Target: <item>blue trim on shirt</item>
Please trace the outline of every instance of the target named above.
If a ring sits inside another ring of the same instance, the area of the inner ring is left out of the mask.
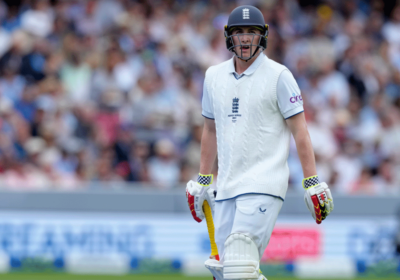
[[[243,73],[245,75],[250,75],[254,73],[259,66],[263,63],[265,57],[266,59],[267,57],[263,52],[259,52],[255,60]],[[235,56],[233,55],[228,66],[228,72],[231,73],[236,73],[235,71],[234,58]]]
[[[216,119],[212,118],[206,116],[202,114],[202,116],[208,119],[214,120]]]
[[[238,75],[234,72],[235,73],[232,73],[237,80],[238,80],[246,75],[242,74],[237,76]]]
[[[304,110],[300,112],[288,117],[289,118],[285,118],[285,120],[290,118],[303,112],[304,112]]]
[[[272,194],[258,193],[243,193],[245,194],[240,194],[234,197],[226,199],[219,200],[215,200],[215,202],[220,202],[228,200],[234,199],[240,196],[248,194],[252,194],[265,195],[270,196],[281,199],[283,201],[285,200],[282,197],[273,195]]]

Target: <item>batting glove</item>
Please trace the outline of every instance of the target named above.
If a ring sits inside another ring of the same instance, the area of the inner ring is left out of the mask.
[[[205,217],[203,210],[203,204],[206,199],[211,208],[212,214],[214,211],[215,201],[214,194],[214,190],[210,188],[213,179],[213,175],[205,175],[199,174],[198,178],[198,182],[190,181],[187,184],[186,191],[186,195],[189,207],[192,215],[195,220],[200,223]]]
[[[325,182],[319,183],[318,176],[312,176],[307,178],[303,179],[302,183],[305,190],[304,199],[307,207],[317,224],[320,224],[330,213],[334,209],[333,199],[330,190]]]

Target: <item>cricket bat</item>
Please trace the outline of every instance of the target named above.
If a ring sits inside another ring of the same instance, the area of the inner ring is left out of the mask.
[[[209,258],[214,258],[219,261],[219,256],[217,246],[215,240],[215,232],[213,220],[212,213],[211,209],[207,201],[205,200],[203,204],[203,210],[204,212],[207,225],[208,231],[211,247],[211,257]]]

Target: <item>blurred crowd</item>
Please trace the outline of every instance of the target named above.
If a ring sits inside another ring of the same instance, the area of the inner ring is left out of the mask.
[[[328,183],[335,192],[346,194],[400,194],[400,4],[395,1],[340,0],[310,1],[295,0],[235,1],[210,0],[196,1],[127,0],[89,1],[9,0],[0,3],[0,187],[22,190],[55,189],[80,189],[85,182],[100,183],[134,182],[161,188],[171,188],[196,177],[199,169],[202,127],[201,102],[204,74],[207,68],[230,58],[232,54],[226,50],[223,28],[231,11],[240,4],[253,4],[262,10],[270,31],[266,53],[268,57],[287,66],[293,73],[302,91],[306,117],[315,152],[319,177]],[[291,189],[301,190],[302,171],[293,140],[289,159]]]

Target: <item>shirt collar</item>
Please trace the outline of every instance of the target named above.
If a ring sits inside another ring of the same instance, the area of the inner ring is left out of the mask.
[[[262,52],[261,52],[253,63],[240,75],[237,76],[248,75],[249,75],[253,74],[258,67],[263,61],[264,57],[266,57],[266,55]],[[228,72],[231,73],[235,73],[237,74],[235,70],[234,59],[235,56],[233,56],[228,66]]]

